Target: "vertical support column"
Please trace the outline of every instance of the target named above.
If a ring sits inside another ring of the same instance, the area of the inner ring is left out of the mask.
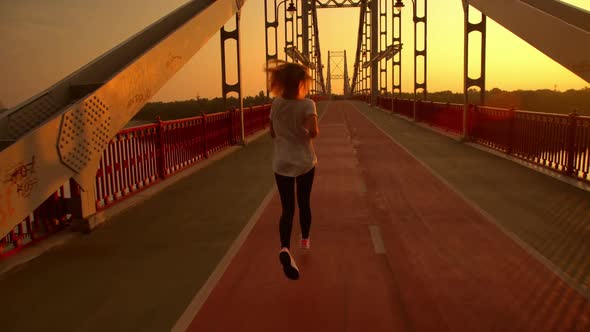
[[[363,30],[363,64],[367,62],[370,58],[369,45],[370,39],[369,35],[370,23],[370,19],[371,11],[369,5],[367,5],[367,9],[365,13],[365,18],[364,22],[365,22]],[[369,74],[369,69],[363,65],[362,70],[362,75],[363,95],[369,99],[370,99],[369,92],[368,84]]]
[[[387,47],[387,43],[388,23],[387,19],[388,13],[388,4],[389,0],[379,0],[379,52],[385,51]],[[384,95],[388,92],[387,85],[388,87],[387,76],[387,58],[379,60],[379,94]]]
[[[413,5],[414,38],[414,92],[413,115],[413,120],[416,121],[416,107],[417,93],[419,89],[422,89],[422,100],[427,100],[427,25],[427,0],[414,0]],[[423,49],[419,50],[418,47],[418,26],[421,22],[423,29],[422,39],[423,45]],[[422,65],[422,83],[418,82],[418,60],[419,56],[423,58]],[[418,9],[422,7],[417,6],[420,2],[423,3],[423,15],[419,17]]]
[[[371,0],[370,5],[370,17],[371,15],[370,24],[370,59],[374,57],[378,54],[379,50],[379,0]],[[371,64],[371,71],[370,78],[371,82],[370,101],[373,106],[377,101],[378,92],[379,84],[379,65],[376,61]]]
[[[316,2],[312,0],[311,5],[311,14],[313,22],[314,40],[314,46],[315,44],[314,50],[317,61],[317,66],[318,70],[317,70],[320,89],[324,94],[326,91],[325,83],[324,81],[323,70],[324,66],[322,64],[321,51],[319,41],[319,34],[317,18],[317,7]]]
[[[297,33],[298,39],[301,38],[301,50],[304,57],[310,60],[311,67],[313,67],[308,70],[313,71],[311,76],[315,78],[315,73],[317,70],[312,69],[315,65],[317,69],[317,66],[314,57],[310,55],[310,37],[309,30],[310,32],[309,19],[310,9],[308,0],[301,0],[301,6],[298,6],[298,10],[301,9],[300,15],[298,19],[299,24]],[[313,95],[315,88],[313,86],[309,89],[312,89],[308,92]],[[301,33],[299,33],[299,28],[301,29]]]
[[[344,50],[344,72],[343,76],[344,84],[343,94],[346,99],[350,94],[350,82],[349,78],[348,73],[346,50]]]
[[[331,97],[332,92],[331,87],[331,62],[330,51],[328,51],[327,70],[327,82],[326,86],[327,88],[327,92],[329,96],[329,97],[331,101],[332,95]]]
[[[241,85],[241,61],[239,33],[240,17],[240,11],[238,11],[235,16],[235,29],[231,31],[226,31],[225,26],[220,29],[221,51],[222,77],[222,92],[224,112],[227,108],[226,102],[227,100],[227,95],[232,92],[237,93],[239,101],[241,125],[241,140],[240,144],[245,144],[244,124],[243,113],[243,99]],[[234,39],[236,43],[237,71],[237,82],[234,84],[228,84],[227,81],[226,52],[226,40]]]
[[[402,59],[402,48],[392,59],[392,101],[395,96],[396,91],[401,95],[402,89],[401,73]],[[401,10],[394,10],[392,14],[392,45],[402,44],[402,39]]]
[[[302,17],[301,22],[302,28],[301,26],[302,34],[301,36],[302,40],[302,51],[303,55],[308,57],[311,61],[310,52],[310,33],[309,35],[310,27],[309,21],[310,11],[309,0],[301,0],[301,13]]]
[[[469,108],[469,99],[468,92],[470,87],[479,87],[480,91],[479,101],[480,105],[484,105],[485,99],[485,79],[486,47],[486,17],[482,12],[481,17],[481,21],[478,23],[470,23],[469,14],[470,5],[468,0],[463,0],[464,20],[464,90],[463,128],[462,139],[467,140],[469,136],[467,120]],[[481,34],[480,65],[480,74],[478,78],[474,79],[470,78],[469,73],[469,33],[473,32],[478,30]]]
[[[362,79],[362,72],[364,45],[364,20],[366,16],[367,5],[366,0],[362,0],[361,4],[359,16],[359,20],[357,34],[357,45],[354,65],[353,67],[352,94],[358,95],[363,93],[361,85]]]
[[[276,17],[276,7],[277,3],[276,0],[268,0],[264,0],[265,10],[265,38],[266,60],[265,67],[268,66],[269,61],[278,59],[278,21],[278,17]],[[268,2],[272,3],[272,8],[270,11],[274,20],[269,21],[269,9]],[[268,74],[267,73],[266,88],[266,97],[269,98]],[[269,41],[269,34],[275,38]]]
[[[313,21],[314,20],[309,0],[303,0],[303,11],[306,13],[303,18],[304,34],[303,38],[305,42],[303,49],[303,53],[307,50],[310,61],[315,67],[315,69],[311,69],[311,75],[313,78],[313,82],[311,90],[313,95],[319,94],[318,70],[320,70],[318,61],[317,56],[317,51],[315,45],[315,35]]]

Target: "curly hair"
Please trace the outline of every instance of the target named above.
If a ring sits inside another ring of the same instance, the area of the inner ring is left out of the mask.
[[[286,99],[294,99],[298,97],[301,85],[302,84],[308,84],[312,79],[309,73],[309,69],[306,67],[300,64],[281,61],[272,61],[267,67],[266,71],[270,73],[269,82],[269,90],[275,95],[280,96]]]

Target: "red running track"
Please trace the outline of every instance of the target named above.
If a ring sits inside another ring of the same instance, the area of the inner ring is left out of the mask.
[[[365,118],[350,102],[331,103],[321,123],[321,135],[315,142],[319,160],[312,196],[312,249],[305,253],[298,249],[298,227],[294,227],[293,252],[301,272],[301,280],[291,281],[284,277],[278,258],[279,245],[278,230],[280,202],[276,193],[241,248],[189,327],[187,331],[363,331],[590,331],[590,307],[588,301],[525,251]]]

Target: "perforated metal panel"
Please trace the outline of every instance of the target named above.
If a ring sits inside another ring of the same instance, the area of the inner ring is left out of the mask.
[[[94,96],[85,101],[77,108],[65,114],[63,118],[60,130],[58,142],[58,149],[60,156],[62,162],[76,172],[80,172],[94,157],[98,158],[110,140],[110,132],[111,120],[109,107],[102,102],[98,97]]]
[[[51,94],[45,94],[33,102],[28,104],[8,115],[9,121],[8,125],[9,137],[13,139],[17,139],[24,134],[38,126],[44,122],[59,110]]]

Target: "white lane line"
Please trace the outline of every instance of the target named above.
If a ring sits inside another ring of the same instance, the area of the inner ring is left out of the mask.
[[[369,229],[374,248],[375,253],[378,254],[384,254],[386,253],[384,245],[379,226],[375,225],[369,225]]]
[[[274,195],[277,189],[274,186],[268,193],[234,242],[208,279],[195,296],[189,305],[171,330],[171,332],[184,332],[189,326],[194,319],[204,303],[223,275],[231,262],[238,252],[256,223]]]

